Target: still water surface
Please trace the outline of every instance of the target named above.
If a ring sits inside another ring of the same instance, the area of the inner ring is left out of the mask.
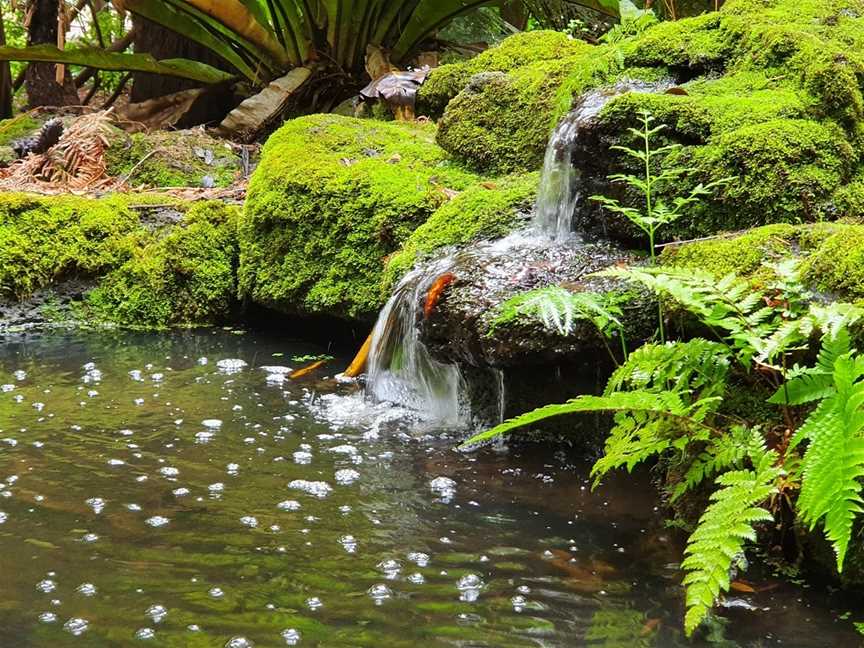
[[[439,430],[421,430],[399,408],[367,405],[355,387],[326,379],[327,369],[295,382],[284,378],[288,367],[296,368],[323,349],[266,336],[210,331],[155,335],[96,333],[6,336],[0,351],[0,648],[152,646],[180,647],[313,646],[719,646],[858,646],[852,603],[821,588],[796,589],[766,577],[769,591],[732,598],[710,637],[690,644],[681,637],[680,548],[661,524],[648,481],[623,477],[590,494],[585,467],[574,463],[571,451],[531,448],[464,455],[452,451],[458,436]],[[345,365],[336,359],[330,372]]]

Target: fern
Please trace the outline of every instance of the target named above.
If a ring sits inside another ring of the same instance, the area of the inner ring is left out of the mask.
[[[487,442],[516,430],[559,416],[579,413],[602,412],[618,412],[634,414],[642,413],[678,422],[690,430],[704,434],[710,433],[712,429],[702,421],[707,407],[717,402],[719,398],[702,399],[690,404],[683,403],[679,394],[671,392],[630,391],[632,392],[616,392],[606,396],[596,396],[584,395],[563,404],[555,404],[543,407],[511,419],[489,430],[474,436],[462,444],[459,448],[464,450],[481,443]],[[614,428],[610,440],[616,436]]]
[[[797,506],[804,522],[814,528],[821,520],[824,524],[825,534],[835,550],[838,570],[842,572],[856,514],[863,512],[860,480],[864,475],[864,439],[861,434],[864,429],[864,380],[864,358],[853,359],[851,355],[843,355],[835,361],[833,376],[835,394],[824,400],[811,415],[793,439],[794,445],[805,439],[810,443],[802,461],[802,484]]]
[[[671,501],[674,502],[703,483],[707,479],[732,468],[740,468],[744,460],[748,455],[753,444],[761,442],[763,434],[757,429],[752,430],[742,426],[735,426],[727,433],[712,439],[707,446],[691,463],[682,480],[676,486],[672,493]]]
[[[502,305],[500,314],[493,323],[493,327],[516,316],[535,318],[548,330],[564,337],[572,335],[576,321],[582,320],[591,321],[602,334],[607,335],[613,330],[622,330],[621,320],[622,312],[615,299],[610,296],[593,293],[573,293],[560,286],[551,286],[521,294]]]
[[[687,342],[645,345],[630,354],[626,362],[615,371],[607,383],[605,391],[606,396],[621,390],[673,391],[681,393],[686,400],[695,394],[704,398],[721,395],[725,390],[729,367],[728,353],[724,345],[697,338]]]
[[[756,540],[755,524],[772,520],[773,516],[760,505],[776,491],[776,484],[783,471],[776,466],[777,455],[762,448],[751,449],[750,455],[754,470],[739,470],[723,473],[715,482],[722,487],[711,496],[711,503],[703,514],[695,531],[689,538],[682,567],[688,572],[685,578],[687,612],[685,618],[685,631],[689,637],[705,618],[722,592],[728,591],[730,584],[730,571],[734,561],[742,554],[745,543]]]
[[[841,328],[825,334],[822,339],[822,344],[815,366],[803,369],[797,368],[787,376],[787,380],[781,388],[767,401],[772,404],[785,405],[800,405],[820,400],[827,398],[835,393],[834,381],[833,377],[836,362],[839,358],[852,352],[851,336],[847,328]]]

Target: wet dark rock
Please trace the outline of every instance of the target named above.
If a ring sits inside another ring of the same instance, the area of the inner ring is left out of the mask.
[[[651,312],[649,298],[614,280],[589,276],[613,265],[636,262],[637,258],[611,244],[556,244],[534,238],[513,246],[485,244],[463,252],[452,271],[456,278],[435,309],[422,324],[422,339],[436,357],[444,361],[477,367],[504,368],[534,366],[552,366],[563,363],[594,361],[611,364],[604,342],[592,322],[576,320],[567,336],[545,327],[542,322],[533,318],[519,318],[505,326],[495,326],[501,306],[509,299],[523,292],[551,286],[561,286],[573,292],[627,292],[629,302],[623,306],[630,343],[645,339],[653,333],[654,321],[646,315]]]
[[[62,324],[73,321],[75,314],[75,306],[83,300],[85,293],[94,287],[96,281],[81,279],[69,279],[46,288],[37,290],[28,298],[20,301],[5,297],[0,297],[0,333],[24,330]]]

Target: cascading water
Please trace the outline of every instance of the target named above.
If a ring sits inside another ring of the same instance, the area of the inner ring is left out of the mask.
[[[572,164],[572,159],[582,128],[593,121],[612,99],[630,91],[655,92],[667,89],[671,83],[653,83],[625,80],[611,87],[594,90],[583,95],[576,108],[563,118],[553,133],[547,146],[532,226],[538,235],[560,242],[581,240],[573,230],[572,222],[574,213],[583,198],[579,190],[581,170]]]
[[[460,394],[462,390],[462,379],[458,366],[436,362],[420,339],[419,319],[424,316],[422,304],[435,281],[452,267],[455,258],[449,256],[414,269],[404,277],[381,312],[373,332],[367,375],[367,392],[377,400],[393,402],[409,407],[428,419],[445,424],[458,424],[461,420]]]
[[[454,252],[416,267],[401,280],[380,315],[373,332],[366,383],[367,394],[376,400],[393,402],[416,410],[423,418],[447,425],[459,425],[469,420],[462,401],[463,379],[458,366],[440,363],[433,358],[420,338],[420,323],[425,316],[424,305],[429,292],[440,277],[456,269],[467,256],[518,256],[517,249],[532,246],[548,246],[550,240],[562,245],[579,244],[582,240],[572,229],[573,215],[582,198],[579,192],[579,170],[574,168],[571,162],[581,129],[599,114],[610,100],[628,91],[655,92],[665,90],[670,85],[625,81],[612,87],[590,92],[583,96],[578,105],[558,126],[548,144],[541,181],[531,227],[494,242],[487,242]],[[499,418],[505,412],[503,372],[497,380]]]

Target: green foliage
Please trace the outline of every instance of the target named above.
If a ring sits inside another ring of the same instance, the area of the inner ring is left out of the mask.
[[[556,416],[589,412],[612,412],[615,418],[603,454],[591,471],[596,481],[617,467],[629,469],[659,456],[681,477],[669,485],[673,502],[699,487],[713,488],[709,503],[689,540],[684,561],[687,608],[685,630],[692,635],[730,583],[730,572],[747,544],[756,540],[756,526],[774,519],[765,505],[773,494],[801,485],[795,513],[811,528],[821,524],[836,553],[838,570],[842,571],[855,520],[864,509],[861,492],[864,475],[864,359],[854,354],[850,331],[864,316],[864,310],[850,304],[836,303],[825,305],[812,303],[793,261],[771,267],[771,281],[756,292],[747,281],[731,275],[718,280],[707,271],[654,268],[613,269],[602,274],[640,282],[661,296],[671,298],[718,336],[718,343],[699,339],[658,345],[648,344],[632,353],[610,378],[603,396],[582,396],[560,405],[550,405],[512,419],[467,441],[468,446]],[[773,441],[770,431],[746,421],[732,421],[720,406],[730,392],[733,374],[736,380],[765,381],[775,392],[767,404],[785,408],[787,425],[793,418],[789,406],[817,405],[795,432],[783,455],[766,449]],[[814,364],[803,366],[791,360],[804,357],[814,334],[821,334],[822,346]]]
[[[710,504],[703,514],[695,531],[689,538],[682,567],[688,573],[685,577],[687,612],[685,618],[685,631],[691,636],[710,611],[720,593],[728,591],[730,584],[730,569],[734,561],[742,554],[745,542],[756,541],[755,524],[773,520],[773,515],[761,506],[777,489],[776,484],[783,471],[777,467],[778,455],[763,448],[751,449],[750,459],[753,465],[753,470],[738,470],[725,472],[715,480],[720,488],[712,494]]]

